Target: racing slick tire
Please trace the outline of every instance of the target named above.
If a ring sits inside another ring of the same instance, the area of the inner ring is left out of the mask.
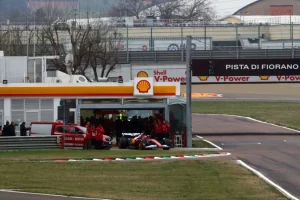
[[[164,139],[164,144],[168,146],[168,147],[163,148],[163,150],[169,150],[172,144],[172,143],[170,139]]]
[[[165,139],[164,142],[164,144],[170,147],[172,144],[171,140],[169,139]]]
[[[128,146],[128,141],[125,137],[121,137],[119,143],[119,148],[122,149],[126,149]]]

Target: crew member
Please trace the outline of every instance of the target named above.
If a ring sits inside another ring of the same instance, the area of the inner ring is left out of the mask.
[[[124,114],[122,110],[119,115],[121,121],[122,119],[123,121]]]
[[[86,126],[85,126],[87,129],[88,134],[92,134],[94,131],[90,124],[90,122],[87,122]]]
[[[115,122],[115,128],[116,136],[117,146],[119,143],[119,141],[122,136],[123,127],[123,123],[121,119],[120,120],[120,116],[118,116],[116,121]]]
[[[158,120],[156,121],[155,121],[154,125],[155,129],[154,127],[154,133],[155,133],[153,138],[157,138],[156,137],[160,139],[162,136],[161,137],[162,133],[162,123]]]
[[[165,138],[169,138],[170,126],[169,122],[167,121],[163,121],[162,126],[162,132]]]
[[[105,131],[101,124],[100,124],[96,127],[95,131],[97,136],[100,136],[101,141],[103,141],[103,136],[105,132]]]

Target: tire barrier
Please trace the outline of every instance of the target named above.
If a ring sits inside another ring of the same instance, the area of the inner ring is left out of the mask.
[[[60,136],[46,136],[42,137],[38,136],[40,137],[0,137],[0,150],[30,150],[41,149],[39,150],[46,149],[59,149],[63,148],[62,141]]]

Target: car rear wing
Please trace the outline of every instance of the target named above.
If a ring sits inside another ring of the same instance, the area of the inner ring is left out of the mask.
[[[143,133],[123,133],[121,134],[125,137],[135,137],[140,135]]]

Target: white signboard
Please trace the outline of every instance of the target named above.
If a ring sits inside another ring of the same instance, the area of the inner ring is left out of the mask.
[[[132,77],[153,77],[153,82],[175,82],[186,83],[186,70],[185,65],[179,65],[165,64],[163,65],[154,65],[132,66]],[[204,83],[202,84],[209,83],[256,83],[287,82],[285,83],[292,82],[300,82],[300,76],[199,76],[199,77],[195,76],[191,78],[193,83]]]

